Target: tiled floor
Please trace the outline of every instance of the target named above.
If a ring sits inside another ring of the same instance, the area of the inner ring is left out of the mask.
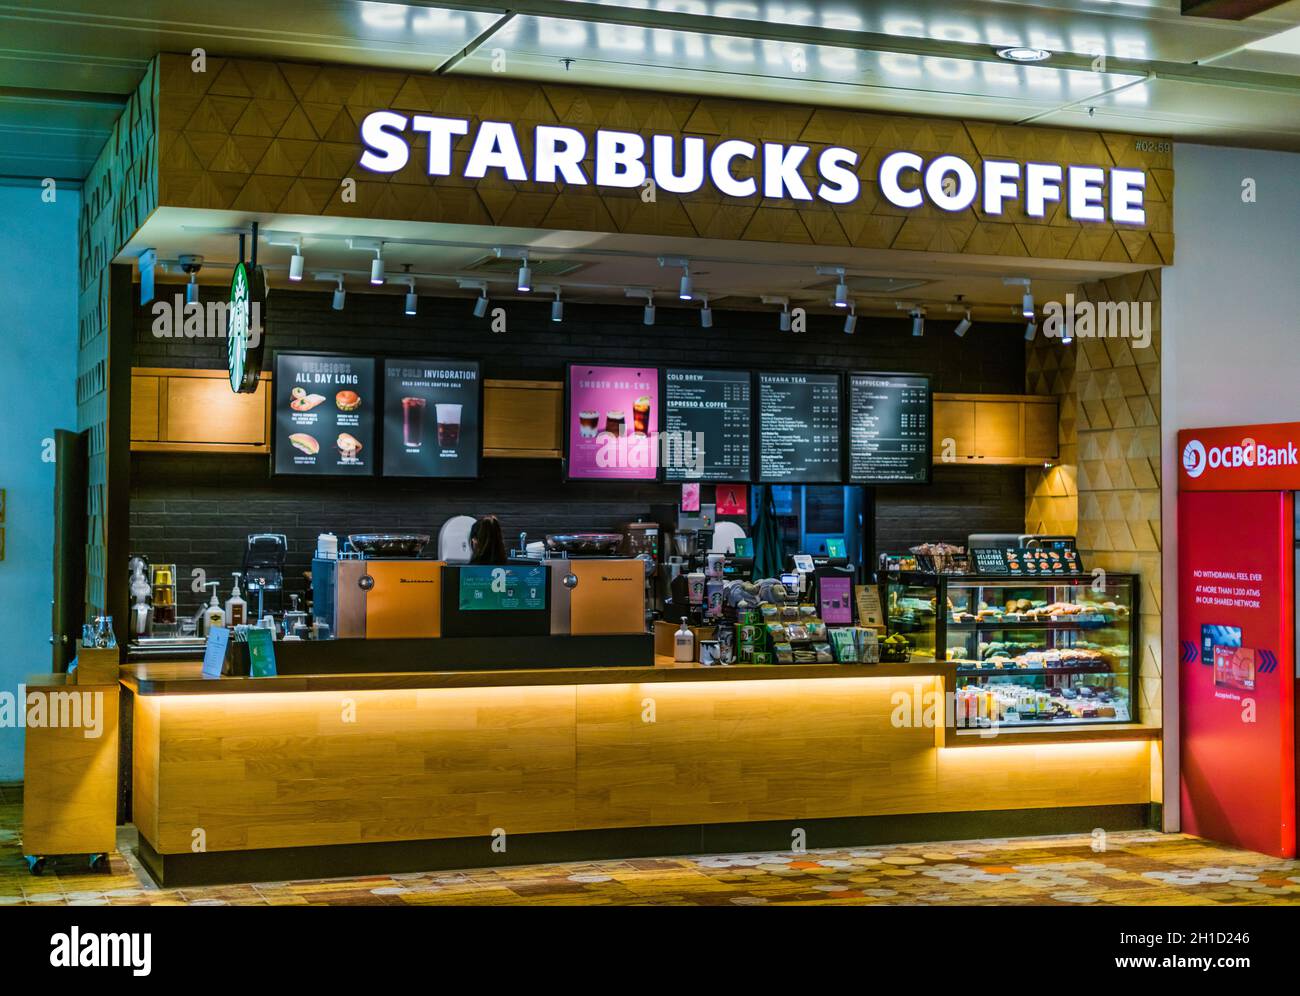
[[[134,832],[123,829],[108,873],[92,874],[76,861],[52,866],[40,878],[28,874],[20,842],[21,810],[10,792],[0,804],[0,905],[204,905],[237,904],[307,905],[570,904],[778,905],[801,904],[1073,904],[1162,905],[1300,904],[1300,864],[1216,845],[1185,836],[1133,833],[1110,835],[1104,851],[1094,851],[1091,837],[1081,836],[909,845],[824,851],[604,861],[327,880],[264,883],[174,890],[155,888],[141,872],[132,852]]]

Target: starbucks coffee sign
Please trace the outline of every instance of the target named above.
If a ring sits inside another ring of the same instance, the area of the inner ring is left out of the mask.
[[[737,138],[638,133],[597,128],[590,136],[570,126],[535,125],[528,143],[521,142],[514,123],[375,110],[363,119],[360,130],[364,149],[359,165],[374,172],[393,173],[407,168],[415,135],[427,150],[426,174],[477,180],[492,176],[515,182],[551,183],[602,188],[641,188],[651,183],[666,192],[687,196],[708,185],[726,197],[852,204],[863,194],[859,170],[864,154],[855,148],[764,141],[757,143]],[[973,162],[952,153],[929,157],[900,149],[883,156],[875,173],[880,195],[896,208],[913,209],[928,203],[951,213],[978,206],[986,216],[1002,216],[1012,204],[1034,218],[1046,218],[1058,202],[1072,221],[1145,226],[1146,171],[1109,165],[1026,162],[986,159]],[[453,156],[457,144],[468,155]]]
[[[253,393],[260,377],[264,347],[261,317],[264,310],[265,292],[265,278],[261,267],[250,268],[241,260],[235,267],[232,277],[228,307],[226,333],[229,377],[232,390],[237,393]]]

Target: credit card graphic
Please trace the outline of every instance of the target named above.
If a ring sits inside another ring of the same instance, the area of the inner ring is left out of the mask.
[[[1206,665],[1214,665],[1214,647],[1240,648],[1242,644],[1242,631],[1240,627],[1219,625],[1201,625],[1201,655],[1202,663]]]
[[[1251,648],[1235,648],[1216,646],[1213,652],[1214,682],[1217,687],[1249,692],[1255,690],[1255,650]]]

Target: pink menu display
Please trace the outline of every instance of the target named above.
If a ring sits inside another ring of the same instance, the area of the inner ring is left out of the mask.
[[[658,470],[659,371],[655,368],[634,368],[575,365],[569,367],[567,418],[568,448],[568,478],[589,480],[655,480]]]

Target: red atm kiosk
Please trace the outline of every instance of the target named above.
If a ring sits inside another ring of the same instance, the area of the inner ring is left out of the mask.
[[[1282,857],[1296,857],[1296,570],[1295,491],[1300,490],[1300,423],[1180,430],[1178,521],[1178,612],[1181,737],[1180,808],[1184,832]]]

